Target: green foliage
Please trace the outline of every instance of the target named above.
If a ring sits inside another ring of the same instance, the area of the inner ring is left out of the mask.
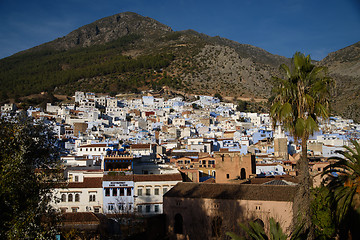
[[[302,153],[302,157],[297,163],[297,168],[299,172],[300,186],[295,199],[294,207],[294,211],[297,227],[302,226],[302,231],[309,231],[311,240],[314,232],[314,225],[311,220],[310,183],[309,169],[307,155],[307,141],[310,135],[318,130],[318,118],[326,119],[329,115],[330,88],[333,80],[326,76],[326,68],[312,64],[310,56],[306,56],[302,53],[296,52],[293,57],[291,67],[283,64],[280,67],[284,74],[285,78],[273,77],[274,84],[273,93],[273,101],[271,106],[270,113],[274,127],[281,124],[297,141],[301,140]]]
[[[326,74],[326,69],[323,67],[316,66],[311,63],[310,57],[298,52],[294,54],[291,67],[283,64],[279,67],[284,73],[286,78],[273,77],[274,84],[272,102],[270,113],[274,124],[282,124],[296,139],[305,137],[307,138],[319,128],[317,122],[319,117],[326,118],[329,116],[329,104],[330,88],[332,81]]]
[[[55,232],[54,225],[56,218],[53,210],[48,204],[52,200],[51,187],[55,182],[57,175],[52,173],[52,169],[56,168],[57,164],[57,152],[54,146],[55,141],[48,128],[40,124],[33,124],[27,118],[17,119],[8,119],[0,118],[0,203],[1,207],[0,216],[0,239],[34,239],[53,238]],[[42,171],[37,172],[40,168]]]
[[[345,146],[346,151],[338,151],[343,157],[331,157],[335,162],[325,167],[322,175],[328,177],[328,181],[324,183],[329,190],[329,197],[334,215],[337,231],[340,237],[347,236],[349,231],[352,232],[356,232],[359,237],[360,231],[356,222],[360,220],[360,196],[359,192],[360,186],[360,144],[355,140],[350,140],[354,147],[352,148]],[[333,174],[337,174],[339,176],[333,176]]]
[[[245,112],[247,111],[248,103],[247,101],[238,100],[237,106],[236,109],[238,111]]]
[[[232,240],[241,240],[245,239],[260,240],[285,240],[289,238],[289,236],[283,232],[283,231],[279,223],[277,222],[272,218],[270,218],[269,221],[270,226],[269,233],[268,235],[265,231],[264,226],[258,222],[257,221],[251,222],[248,223],[249,226],[243,225],[245,224],[240,224],[240,227],[245,231],[248,236],[248,238],[241,237],[236,234],[231,232],[227,232],[226,234],[231,237]]]
[[[215,93],[214,97],[218,98],[221,102],[223,99],[223,98],[220,93]]]
[[[242,112],[252,112],[263,113],[268,111],[268,107],[262,102],[252,102],[240,100],[238,100],[236,110]]]
[[[138,87],[149,84],[144,77],[145,74],[157,71],[168,66],[174,59],[174,55],[169,53],[159,54],[144,55],[134,58],[122,55],[122,52],[128,50],[131,45],[141,37],[138,35],[129,35],[112,42],[101,45],[97,45],[85,48],[76,48],[66,51],[44,50],[30,52],[9,57],[0,61],[0,83],[2,87],[2,93],[7,93],[7,95],[13,97],[17,95],[24,96],[43,91],[52,92],[56,87],[69,86],[72,88],[81,86],[83,90],[114,91],[122,92],[130,90],[134,90]],[[154,85],[159,86],[168,85],[172,87],[181,84],[178,80],[174,81],[170,76],[164,76],[164,78],[154,79]],[[101,80],[101,89],[97,89],[99,82],[91,83],[87,86],[82,86],[79,79],[90,79],[99,76],[109,80],[109,86]],[[118,75],[127,74],[126,80],[119,81]],[[6,94],[2,94],[0,98],[5,98]]]
[[[336,233],[335,229],[335,225],[333,219],[330,199],[329,198],[329,190],[323,186],[318,188],[312,189],[312,200],[311,204],[312,216],[312,221],[315,226],[315,235],[317,239],[329,239],[334,238]]]

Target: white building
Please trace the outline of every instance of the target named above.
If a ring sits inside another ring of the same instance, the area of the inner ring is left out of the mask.
[[[151,175],[134,175],[135,193],[134,200],[135,198],[135,205],[136,211],[140,214],[163,214],[163,195],[173,187],[179,182],[182,182],[181,174],[163,174],[155,175],[149,174]]]
[[[134,186],[133,175],[118,175],[112,176],[108,175],[104,175],[103,182],[103,199],[104,213],[132,213],[134,210]]]
[[[93,143],[95,144],[91,144],[81,145],[76,148],[77,150],[76,155],[79,156],[90,156],[90,155],[94,157],[97,156],[102,156],[106,155],[107,151],[106,150],[108,149],[113,150],[113,146],[109,146],[108,144],[104,143]]]
[[[62,212],[90,212],[101,213],[103,212],[102,183],[102,177],[83,177],[83,174],[79,173],[71,180],[80,180],[78,181],[67,182],[57,186],[54,190],[54,195],[55,197],[52,203],[54,207]]]

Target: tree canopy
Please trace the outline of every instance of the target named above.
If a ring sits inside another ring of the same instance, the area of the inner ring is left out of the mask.
[[[346,239],[350,233],[354,239],[358,239],[360,236],[360,231],[358,227],[360,219],[360,144],[355,140],[351,140],[353,147],[345,146],[344,145],[345,151],[336,151],[343,156],[341,157],[332,157],[333,163],[324,168],[322,175],[327,177],[327,181],[325,181],[326,186],[329,190],[329,198],[331,205],[336,229],[341,239]]]
[[[280,70],[284,72],[286,78],[273,77],[274,83],[273,93],[274,97],[270,112],[274,124],[281,123],[285,129],[291,133],[296,139],[307,138],[318,129],[318,122],[319,118],[328,118],[329,114],[330,87],[332,86],[332,79],[326,75],[326,68],[312,64],[310,57],[298,52],[293,55],[292,65],[290,67],[284,64],[280,65]]]
[[[299,174],[300,182],[295,204],[294,220],[297,226],[304,226],[304,229],[309,230],[308,238],[313,239],[314,230],[311,219],[310,196],[310,178],[308,161],[307,156],[307,141],[310,135],[317,131],[319,126],[318,124],[319,120],[328,118],[329,114],[330,88],[332,85],[332,79],[326,75],[326,68],[314,65],[311,60],[310,56],[305,56],[303,53],[297,52],[293,55],[291,67],[284,64],[280,65],[280,69],[284,74],[285,78],[273,77],[274,85],[273,92],[272,105],[270,111],[274,127],[279,124],[294,137],[297,142],[301,141],[302,153],[302,157],[297,163],[297,167]]]
[[[1,207],[0,216],[0,239],[24,239],[28,238],[35,239],[41,239],[53,236],[55,232],[51,224],[54,219],[54,212],[48,203],[52,200],[51,190],[52,184],[56,182],[57,176],[53,172],[58,165],[57,150],[55,146],[55,140],[50,129],[41,123],[34,123],[26,117],[22,118],[0,118],[0,203]]]

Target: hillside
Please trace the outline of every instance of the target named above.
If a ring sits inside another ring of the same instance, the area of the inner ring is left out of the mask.
[[[331,53],[318,64],[320,64],[328,67],[329,74],[335,81],[336,86],[333,92],[333,96],[332,107],[335,113],[341,114],[346,117],[351,118],[359,122],[360,120],[360,50],[360,42],[357,43],[332,53]]]
[[[237,98],[251,98],[260,99],[269,97],[271,88],[271,76],[279,74],[278,69],[280,64],[284,63],[289,64],[290,60],[281,56],[274,55],[258,47],[240,43],[216,36],[212,37],[190,30],[173,32],[171,28],[153,19],[141,16],[135,13],[127,12],[104,18],[79,28],[65,36],[0,60],[0,78],[1,88],[0,99],[16,98],[45,91],[57,94],[64,94],[71,95],[77,90],[111,93],[118,93],[137,92],[150,89],[159,89],[164,86],[168,86],[172,90],[186,94],[212,94],[219,93],[228,99]],[[337,80],[338,86],[345,87],[334,92],[334,108],[339,114],[346,102],[344,96],[351,94],[359,95],[346,88],[351,82],[356,88],[358,75],[353,75],[359,64],[358,55],[353,49],[346,48],[337,53],[331,54],[320,63],[329,67],[329,71]],[[357,119],[359,110],[347,107],[344,113]],[[359,103],[358,99],[354,98],[354,104]]]
[[[197,92],[211,94],[218,92],[228,96],[268,97],[270,86],[268,80],[271,74],[276,71],[279,64],[287,60],[283,57],[273,55],[259,48],[249,45],[242,44],[219,37],[210,37],[191,30],[174,32],[170,28],[150,18],[127,12],[101,19],[76,30],[63,37],[22,52],[1,60],[0,75],[0,80],[3,87],[1,97],[23,96],[44,91],[52,91],[69,94],[77,89],[90,90],[97,92],[116,92],[133,91],[160,87],[164,85],[180,90],[191,93]]]

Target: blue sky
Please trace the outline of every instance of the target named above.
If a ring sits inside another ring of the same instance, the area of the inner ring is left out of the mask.
[[[0,58],[4,58],[22,50],[30,48],[66,35],[71,31],[101,18],[125,11],[130,11],[153,18],[158,21],[169,26],[175,31],[190,29],[212,36],[221,36],[241,43],[254,45],[274,54],[291,57],[297,50],[311,55],[312,59],[320,60],[330,53],[360,41],[360,0],[221,0],[214,1],[192,0],[64,0],[0,0]]]

